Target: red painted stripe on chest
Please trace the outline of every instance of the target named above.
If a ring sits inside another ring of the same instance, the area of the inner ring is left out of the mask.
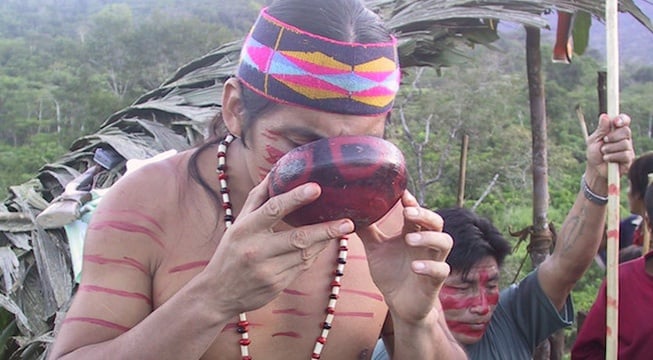
[[[210,262],[207,260],[201,260],[203,261],[199,261],[191,262],[173,267],[167,272],[171,273],[180,272],[189,270],[201,267],[205,267]]]

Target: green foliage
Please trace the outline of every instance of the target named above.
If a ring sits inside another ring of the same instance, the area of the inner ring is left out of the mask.
[[[207,53],[220,45],[242,36],[262,5],[262,1],[232,2],[224,6],[199,2],[139,0],[119,2],[67,0],[20,1],[8,0],[0,3],[0,125],[3,130],[0,134],[1,167],[0,184],[3,190],[7,185],[20,183],[32,177],[40,166],[61,156],[75,139],[96,131],[108,116],[125,107],[143,94],[159,86],[181,66]],[[52,150],[56,149],[59,153],[44,155],[33,150],[33,142],[42,143],[42,134],[49,134]]]
[[[58,139],[48,134],[38,134],[31,137],[27,143],[19,146],[11,146],[0,144],[0,169],[3,169],[3,173],[0,179],[0,189],[6,189],[12,185],[22,184],[32,178],[43,165],[53,162],[63,154],[66,150],[58,141]]]
[[[19,335],[19,334],[14,316],[4,308],[0,308],[0,359],[7,359],[9,354],[14,351],[16,347],[11,337]]]
[[[572,37],[573,35],[574,52],[581,55],[585,52],[589,42],[591,23],[591,14],[584,12],[577,12],[575,15],[573,31]]]

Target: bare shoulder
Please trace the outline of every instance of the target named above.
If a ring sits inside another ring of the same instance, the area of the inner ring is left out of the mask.
[[[159,195],[158,197],[168,194],[173,195],[172,191],[164,191],[176,186],[180,180],[186,178],[188,161],[189,156],[185,153],[180,153],[168,158],[147,164],[125,175],[118,181],[113,186],[107,195],[116,197],[127,196],[131,199],[135,200],[141,197],[148,197],[155,193]]]
[[[198,207],[205,206],[197,199],[203,199],[207,197],[204,189],[191,179],[188,168],[188,163],[193,150],[177,154],[171,157],[147,164],[124,176],[111,187],[103,196],[92,218],[91,229],[102,230],[122,230],[121,238],[130,237],[137,234],[141,236],[155,233],[159,234],[154,244],[162,246],[167,237],[174,236],[189,224],[192,207]]]

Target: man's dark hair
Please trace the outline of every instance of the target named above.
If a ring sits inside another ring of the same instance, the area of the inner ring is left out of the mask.
[[[630,182],[630,192],[635,198],[643,199],[647,189],[648,181],[648,174],[653,172],[653,150],[637,157],[630,167],[628,173],[628,178]]]
[[[444,232],[449,234],[453,239],[453,246],[446,261],[450,266],[452,271],[461,272],[464,279],[472,267],[480,260],[488,256],[492,256],[501,267],[505,258],[511,251],[511,247],[509,243],[492,223],[489,219],[482,217],[470,210],[457,207],[438,210],[437,213],[444,219]]]
[[[648,185],[645,195],[644,200],[646,212],[648,217],[649,221],[653,223],[653,183],[652,183]]]

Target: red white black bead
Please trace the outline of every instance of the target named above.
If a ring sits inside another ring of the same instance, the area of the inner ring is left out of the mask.
[[[326,314],[325,321],[322,323],[320,336],[316,340],[310,359],[319,359],[326,343],[335,315],[335,309],[338,298],[348,252],[348,238],[343,236],[340,240],[338,251],[337,265],[334,271],[334,280],[330,283],[331,291],[328,304],[325,312]],[[222,202],[225,213],[224,219],[226,228],[231,226],[235,220],[229,195],[229,191],[227,183],[227,176],[226,153],[228,146],[232,143],[235,137],[229,133],[220,143],[218,147],[217,158],[217,171]],[[242,360],[252,360],[252,356],[249,355],[249,346],[251,342],[249,338],[249,324],[245,313],[240,313],[237,325],[237,332],[242,336],[239,341]]]

